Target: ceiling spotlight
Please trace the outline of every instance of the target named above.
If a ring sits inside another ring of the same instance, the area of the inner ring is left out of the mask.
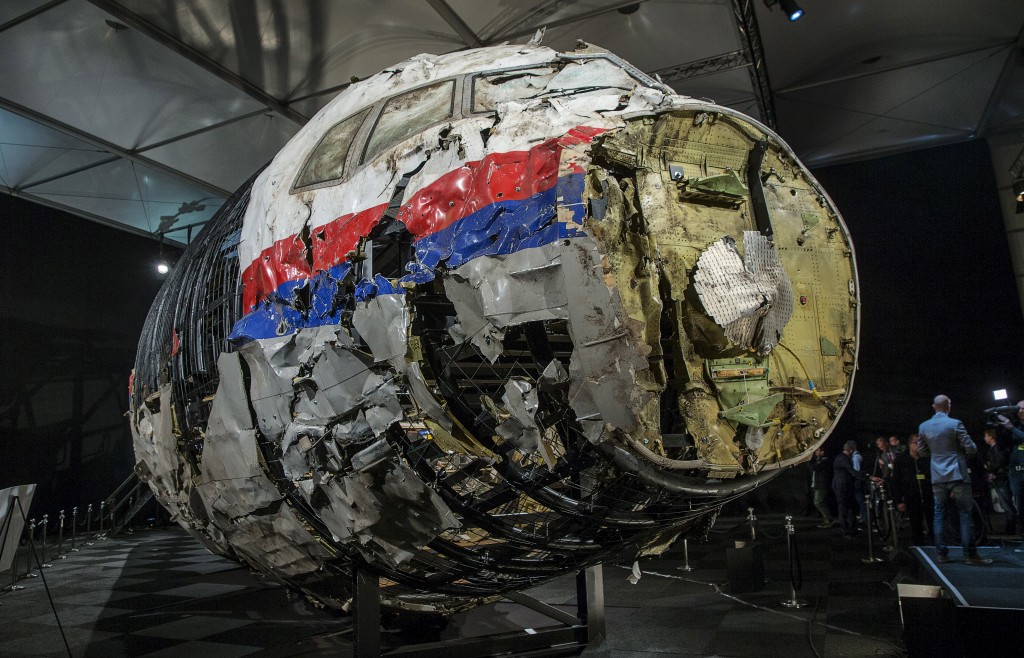
[[[791,22],[799,20],[804,14],[804,10],[797,4],[795,0],[779,0],[779,4]]]
[[[640,8],[640,3],[636,3],[618,8],[617,10],[620,14],[627,15],[634,13]]]
[[[157,264],[156,268],[159,274],[163,275],[168,273],[170,268],[166,262],[161,261]]]

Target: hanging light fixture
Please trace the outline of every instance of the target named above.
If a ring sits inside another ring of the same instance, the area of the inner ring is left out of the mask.
[[[799,6],[795,0],[779,0],[779,4],[785,13],[789,21],[791,22],[799,20],[804,14],[804,10]]]
[[[165,275],[170,271],[170,266],[167,259],[164,254],[164,236],[161,232],[159,236],[159,255],[156,267],[157,272],[161,275]]]

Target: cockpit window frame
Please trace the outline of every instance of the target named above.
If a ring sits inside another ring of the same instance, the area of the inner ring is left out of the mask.
[[[374,106],[370,105],[361,109],[332,124],[321,136],[304,160],[296,175],[290,190],[291,194],[328,187],[339,184],[348,178],[352,170],[352,147],[358,143],[367,121],[370,117],[374,116]],[[340,125],[360,115],[363,114],[362,119],[357,126],[349,143],[340,176],[302,186],[298,185],[299,180],[331,132]]]
[[[362,137],[356,167],[366,166],[386,151],[412,136],[412,134],[386,147],[373,157],[368,159],[367,154],[371,139],[377,129],[386,107],[394,100],[430,87],[451,83],[452,87],[450,98],[449,111],[446,117],[442,119],[423,126],[416,134],[441,124],[464,118],[461,103],[456,100],[462,97],[461,91],[464,75],[460,75],[437,80],[402,91],[378,102],[375,107],[373,123]]]

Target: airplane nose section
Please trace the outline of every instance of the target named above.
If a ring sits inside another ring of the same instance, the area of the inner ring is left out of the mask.
[[[607,135],[595,146],[588,190],[591,207],[600,199],[601,214],[590,218],[628,325],[636,326],[650,367],[635,380],[652,395],[650,406],[639,410],[639,444],[663,458],[665,467],[698,459],[706,476],[728,477],[775,468],[806,457],[834,425],[852,382],[857,344],[858,306],[855,264],[849,235],[838,214],[819,186],[780,140],[752,122],[736,116],[694,110],[661,114],[657,119],[629,122],[624,130]]]

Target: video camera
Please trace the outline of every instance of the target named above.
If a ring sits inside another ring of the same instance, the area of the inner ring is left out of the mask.
[[[1018,409],[1017,405],[1006,405],[990,408],[983,411],[986,416],[986,427],[1001,427],[1002,423],[997,419],[1000,414],[1012,421],[1017,418]]]

